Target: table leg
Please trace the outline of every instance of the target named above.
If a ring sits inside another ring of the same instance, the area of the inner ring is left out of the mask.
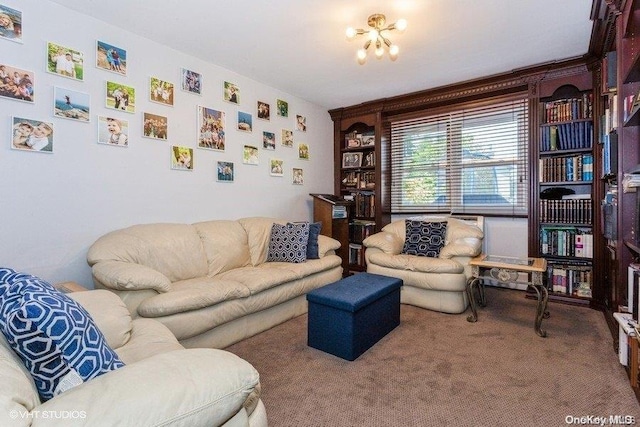
[[[550,316],[547,310],[548,298],[548,292],[545,286],[533,285],[529,285],[536,291],[537,297],[537,303],[536,316],[534,326],[535,332],[541,337],[546,337],[546,331],[541,329],[541,325],[543,318]]]
[[[477,314],[477,310],[475,298],[473,289],[474,285],[479,286],[480,278],[472,278],[469,282],[467,288],[467,294],[472,313],[472,314],[467,317],[467,322],[476,322],[478,317]]]

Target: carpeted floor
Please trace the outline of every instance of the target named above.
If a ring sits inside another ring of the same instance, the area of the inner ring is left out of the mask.
[[[640,407],[613,349],[613,342],[602,313],[591,309],[550,303],[551,318],[542,321],[549,337],[540,339],[533,330],[535,301],[524,298],[523,292],[497,288],[487,288],[488,307],[479,309],[479,321],[473,325],[465,320],[469,311],[462,315],[448,315],[405,305],[401,305],[401,325],[356,360],[349,362],[306,346],[307,316],[303,315],[256,336],[227,348],[253,364],[260,373],[264,401],[270,426],[333,426],[564,426],[580,417],[603,417],[627,415],[640,423]]]

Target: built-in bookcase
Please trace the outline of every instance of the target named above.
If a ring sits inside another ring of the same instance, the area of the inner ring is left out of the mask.
[[[560,80],[550,95],[539,99],[539,124],[537,158],[537,190],[538,202],[535,206],[537,222],[534,229],[540,242],[536,247],[536,255],[547,259],[548,270],[545,280],[552,299],[556,298],[571,302],[588,304],[593,296],[594,232],[595,207],[594,201],[594,106],[591,85],[585,90],[584,84],[575,85],[569,80]],[[590,76],[581,76],[577,82],[590,81]],[[548,87],[554,82],[547,82]]]

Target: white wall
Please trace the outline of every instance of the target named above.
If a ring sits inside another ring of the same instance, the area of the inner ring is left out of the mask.
[[[23,11],[23,44],[0,39],[0,63],[35,72],[36,100],[34,104],[0,97],[0,265],[38,275],[52,282],[73,280],[92,287],[90,270],[86,262],[86,250],[97,238],[108,231],[139,223],[162,222],[194,222],[212,219],[235,219],[247,216],[271,216],[294,220],[309,220],[312,214],[310,193],[331,193],[333,188],[333,146],[332,123],[325,109],[217,66],[168,48],[45,0],[33,1],[3,0],[3,5]],[[12,150],[10,141],[12,116],[53,122],[55,127],[54,154]],[[218,152],[196,148],[196,112],[198,104],[227,112],[226,151]],[[52,42],[84,52],[84,81],[80,82],[46,72],[46,42]],[[89,93],[91,97],[91,124],[53,117],[53,86]],[[118,117],[129,121],[129,148],[97,144],[97,115]],[[127,50],[128,72],[126,78],[95,67],[96,39]],[[104,108],[106,80],[119,82],[136,88],[136,113],[130,114]],[[142,111],[169,117],[169,140],[163,141],[142,138]],[[148,88],[151,75],[176,84],[174,107],[149,102]],[[170,170],[170,145],[194,146],[194,172]],[[204,74],[202,97],[179,90],[179,68],[187,68]],[[294,149],[280,146],[281,128],[295,129],[295,114],[307,116],[307,133],[294,131]],[[235,162],[235,183],[216,183],[215,165],[218,160]],[[239,106],[222,101],[222,89],[224,80],[238,84],[241,97]],[[260,146],[260,165],[242,165],[242,147],[245,143]],[[237,110],[253,114],[253,133],[236,131]],[[285,177],[269,176],[268,159],[272,157],[284,159]],[[275,151],[262,150],[262,130],[276,133],[278,145]],[[271,104],[271,122],[257,120],[256,100]],[[276,97],[289,102],[289,118],[278,117],[275,113]],[[292,185],[291,167],[304,168],[304,186]],[[298,159],[298,142],[309,144],[310,161]]]

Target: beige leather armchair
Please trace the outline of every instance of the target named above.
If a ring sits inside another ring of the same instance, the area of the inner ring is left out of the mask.
[[[401,292],[401,302],[432,310],[450,313],[463,313],[468,305],[466,290],[467,283],[471,276],[470,260],[482,252],[483,230],[483,217],[426,217],[421,219],[427,221],[447,221],[447,226],[445,242],[437,258],[404,254],[402,252],[406,236],[405,219],[397,220],[384,227],[381,232],[371,235],[364,241],[367,272],[400,278],[404,283]]]

